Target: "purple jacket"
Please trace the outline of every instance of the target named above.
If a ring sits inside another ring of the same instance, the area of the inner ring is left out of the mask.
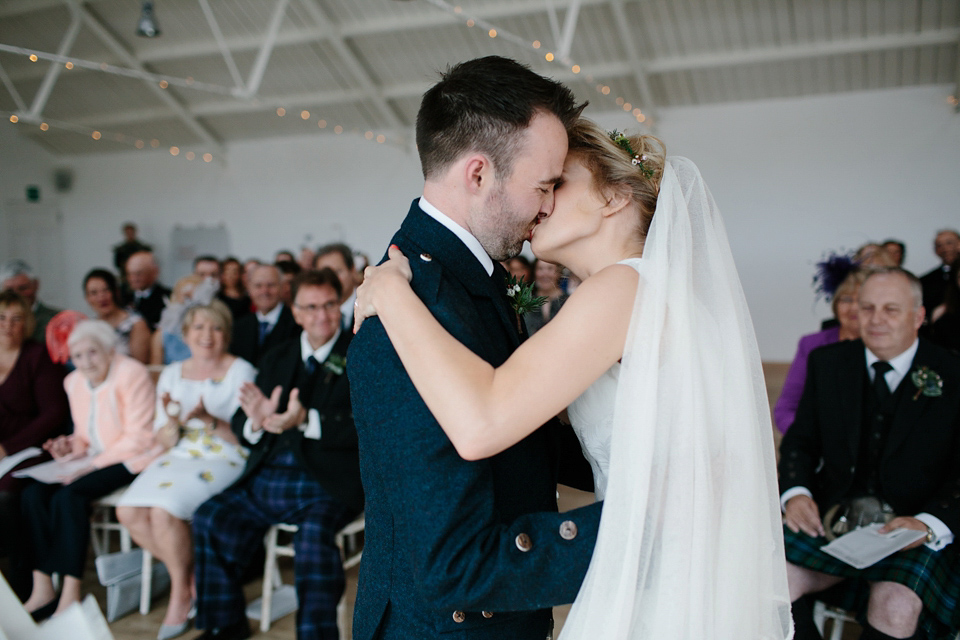
[[[796,354],[789,369],[779,398],[774,408],[774,420],[781,433],[785,433],[794,421],[796,412],[802,395],[806,378],[808,357],[811,351],[819,347],[838,342],[839,338],[839,327],[832,327],[822,331],[804,336],[800,339]]]

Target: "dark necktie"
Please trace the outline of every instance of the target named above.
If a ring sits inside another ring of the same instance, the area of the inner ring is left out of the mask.
[[[312,375],[318,368],[319,364],[315,357],[312,355],[306,359],[305,364],[305,368],[308,375]]]
[[[886,361],[878,361],[872,364],[874,371],[874,376],[873,385],[881,405],[885,405],[891,394],[889,387],[885,379],[885,374],[894,368]]]
[[[258,345],[262,345],[269,331],[270,324],[265,321],[260,321],[259,324]]]

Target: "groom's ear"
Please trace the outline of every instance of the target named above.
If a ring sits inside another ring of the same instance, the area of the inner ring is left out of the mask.
[[[475,153],[468,156],[465,160],[463,166],[463,173],[465,180],[467,191],[472,195],[477,195],[482,190],[490,186],[494,179],[494,172],[492,164],[486,155]]]

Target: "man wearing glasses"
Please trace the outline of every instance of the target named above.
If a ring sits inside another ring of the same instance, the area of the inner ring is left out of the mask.
[[[333,536],[364,508],[356,436],[346,374],[346,352],[353,333],[340,329],[341,284],[334,271],[324,269],[300,274],[293,281],[293,316],[304,331],[263,355],[255,385],[247,383],[240,389],[240,407],[232,421],[233,430],[250,452],[243,475],[234,486],[200,506],[194,517],[198,606],[197,627],[205,630],[202,639],[242,639],[250,637],[241,579],[270,525],[281,523],[297,524],[299,529],[294,538],[298,638],[338,638],[336,608],[346,583],[339,553]]]

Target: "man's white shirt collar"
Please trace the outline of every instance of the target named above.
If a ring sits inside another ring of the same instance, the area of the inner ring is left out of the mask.
[[[911,346],[905,351],[888,361],[893,368],[886,373],[884,377],[891,391],[896,390],[902,380],[908,373],[917,351],[919,343],[919,339],[915,339]],[[872,365],[881,360],[870,349],[865,347],[866,361],[868,374],[872,382],[875,373]]]
[[[331,339],[316,349],[313,348],[310,344],[306,331],[302,332],[300,337],[301,347],[301,358],[305,363],[311,355],[316,359],[317,363],[321,363],[325,362],[341,334],[341,329],[338,329]]]
[[[342,318],[348,318],[352,319],[357,295],[356,288],[354,290],[348,299],[343,302],[340,307]]]
[[[277,323],[283,308],[283,303],[280,302],[269,312],[265,314],[259,311],[256,311],[256,316],[259,322],[265,322],[272,327]]]
[[[489,276],[493,274],[494,266],[492,259],[486,252],[477,238],[426,200],[422,195],[419,201],[419,206],[424,212],[455,234],[479,261]]]

